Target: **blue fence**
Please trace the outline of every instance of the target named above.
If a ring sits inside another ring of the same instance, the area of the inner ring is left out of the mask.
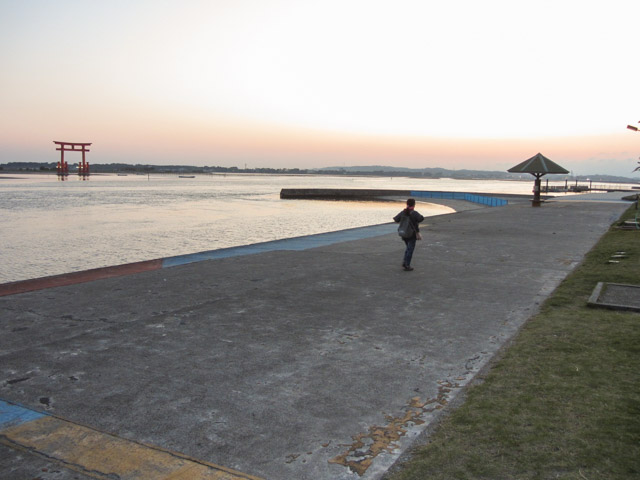
[[[463,200],[488,206],[494,207],[507,205],[507,200],[499,198],[461,192],[439,192],[417,191],[412,191],[410,196],[422,198],[445,199]]]

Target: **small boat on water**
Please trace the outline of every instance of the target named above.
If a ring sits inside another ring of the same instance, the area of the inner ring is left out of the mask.
[[[195,178],[195,175],[179,175],[179,178]]]

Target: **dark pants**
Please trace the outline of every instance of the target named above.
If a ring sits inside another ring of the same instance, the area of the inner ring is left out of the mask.
[[[413,253],[416,245],[417,240],[415,236],[412,237],[407,239],[403,239],[406,245],[406,249],[404,255],[404,260],[403,265],[406,266],[410,266],[410,265],[412,258]]]

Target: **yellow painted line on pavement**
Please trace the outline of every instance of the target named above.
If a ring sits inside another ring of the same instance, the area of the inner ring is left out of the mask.
[[[262,480],[257,477],[249,475],[173,452],[125,439],[49,415],[44,415],[38,418],[9,426],[0,430],[0,443],[19,450],[30,452],[88,476],[99,479],[148,480]]]

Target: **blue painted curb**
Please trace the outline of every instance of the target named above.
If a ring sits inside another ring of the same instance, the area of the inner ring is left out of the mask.
[[[384,235],[395,232],[396,227],[394,223],[390,223],[373,226],[361,227],[345,230],[271,241],[243,246],[226,248],[202,252],[165,258],[162,261],[162,268],[177,266],[200,261],[248,255],[272,251],[299,251],[349,241]]]
[[[468,193],[461,192],[411,191],[411,196],[419,198],[448,199],[463,200],[492,207],[503,206],[508,204],[507,200],[499,198]]]

